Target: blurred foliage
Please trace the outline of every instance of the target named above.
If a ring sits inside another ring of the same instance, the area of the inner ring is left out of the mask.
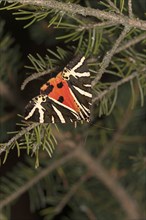
[[[22,64],[20,60],[21,55],[20,54],[19,46],[15,44],[15,41],[9,33],[5,33],[4,26],[5,28],[5,21],[1,19],[0,24],[0,84],[1,90],[0,94],[1,96],[1,100],[0,107],[1,105],[0,112],[0,123],[1,129],[0,142],[4,141],[7,137],[7,131],[12,130],[15,128],[15,122],[16,110],[17,108],[15,98],[16,98],[17,86],[18,71],[19,71]]]

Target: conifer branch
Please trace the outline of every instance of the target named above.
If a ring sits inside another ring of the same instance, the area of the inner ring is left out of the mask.
[[[24,128],[20,131],[18,132],[20,133],[18,133],[14,136],[6,143],[1,144],[0,147],[0,156],[3,152],[8,151],[9,151],[10,148],[13,143],[14,143],[24,135],[29,132],[29,131],[33,129],[39,125],[39,123],[32,123],[32,124],[25,128]]]
[[[113,58],[113,64],[117,65],[119,72],[115,73],[112,68],[108,71],[116,77],[121,77],[121,80],[113,83],[109,80],[108,85],[101,82],[101,86],[97,93],[97,97],[93,98],[93,103],[101,101],[101,106],[104,96],[112,94],[111,91],[116,90],[120,86],[128,82],[130,82],[137,99],[139,95],[135,89],[133,81],[135,82],[142,95],[144,95],[142,91],[146,74],[142,68],[145,55],[141,54],[142,58],[135,61],[143,61],[137,65],[127,61],[127,64],[123,57],[122,62],[115,58],[114,55],[145,39],[146,37],[146,33],[143,33],[133,39],[131,33],[128,36],[130,40],[122,44],[123,39],[126,38],[128,32],[134,27],[142,30],[146,30],[146,21],[135,19],[132,10],[132,0],[128,0],[128,16],[125,16],[116,6],[111,0],[107,0],[109,12],[93,8],[80,6],[79,4],[69,3],[53,0],[7,0],[7,2],[17,2],[14,5],[15,9],[22,8],[24,7],[27,13],[27,4],[37,6],[41,15],[41,9],[51,13],[59,18],[60,14],[72,15],[70,18],[77,17],[75,24],[68,23],[56,20],[57,24],[68,27],[69,35],[76,32],[76,30],[86,32],[81,38],[80,31],[77,39],[80,43],[80,48],[87,49],[87,55],[93,51],[94,47],[91,47],[92,43],[92,39],[96,38],[92,34],[94,30],[89,30],[94,28],[98,32],[98,27],[113,26],[123,25],[123,29],[118,38],[112,46],[111,50],[108,51],[103,58],[97,75],[92,82],[93,87],[97,84],[106,70]],[[133,198],[134,196],[126,191],[125,187],[121,185],[119,179],[114,179],[110,172],[110,168],[105,167],[102,163],[103,159],[107,156],[113,145],[117,147],[126,128],[132,116],[130,105],[130,103],[127,110],[124,115],[120,120],[116,131],[113,135],[112,140],[108,142],[108,136],[103,135],[105,143],[106,143],[103,151],[96,151],[98,158],[96,158],[87,151],[83,143],[76,141],[82,138],[81,134],[77,133],[78,137],[72,136],[70,131],[64,132],[60,131],[59,135],[56,131],[53,131],[53,135],[58,138],[60,145],[64,147],[58,148],[58,156],[62,158],[54,161],[45,162],[39,172],[26,181],[23,177],[21,184],[21,179],[11,184],[11,180],[8,180],[8,190],[16,184],[17,190],[4,193],[5,198],[0,201],[0,210],[14,201],[38,183],[41,185],[41,180],[49,175],[50,173],[68,162],[79,161],[82,167],[86,168],[85,174],[81,174],[81,178],[76,182],[76,175],[75,171],[71,176],[75,179],[74,185],[71,185],[67,193],[62,192],[62,197],[57,206],[52,207],[52,210],[56,212],[56,214],[60,213],[78,190],[90,177],[101,182],[106,187],[110,193],[120,205],[129,219],[137,220],[143,217],[140,209],[142,209]],[[6,143],[0,145],[0,155],[4,152],[8,153],[10,149],[13,149],[13,145],[21,143],[20,148],[24,146],[32,151],[32,153],[38,153],[38,159],[39,155],[38,146],[41,146],[41,149],[45,149],[46,145],[45,138],[50,131],[45,133],[46,125],[40,125],[39,123],[34,123],[24,128]],[[22,84],[22,90],[30,81],[54,71],[51,65],[49,66],[50,70],[46,70],[48,67],[48,63],[45,59],[40,66],[34,65],[31,69],[35,69],[35,73],[28,77]],[[91,23],[78,22],[78,16],[76,15],[83,15],[79,17],[88,16],[100,19],[99,23]],[[97,55],[101,45],[98,41],[98,33],[97,34],[97,41],[95,44],[95,50],[92,55]],[[25,137],[26,134],[28,140],[32,143],[30,149]],[[109,33],[113,31],[112,27],[110,30],[105,30],[105,33]],[[103,42],[108,42],[106,37],[103,36]],[[122,68],[123,63],[127,65],[127,69]],[[89,141],[90,150],[93,142]],[[129,178],[130,171],[124,179]],[[128,106],[124,103],[123,103],[123,109]],[[104,142],[99,139],[99,145]],[[54,180],[55,188],[57,188],[57,184]],[[134,55],[132,50],[128,53]],[[121,171],[117,169],[119,176]],[[83,43],[89,42],[88,46]],[[51,24],[55,24],[54,19]],[[116,121],[118,118],[118,113],[116,116]],[[37,134],[33,136],[33,131]],[[40,130],[41,126],[45,129]],[[20,2],[22,6],[18,7]],[[94,217],[89,219],[97,219],[93,216]],[[56,66],[56,58],[54,63]],[[141,140],[145,142],[145,138]],[[120,155],[119,159],[124,155]],[[134,162],[131,166],[135,166]],[[32,167],[28,168],[32,171]],[[35,59],[36,64],[38,59]],[[93,131],[93,136],[96,135]],[[92,64],[96,63],[97,68],[97,61]],[[90,152],[95,152],[95,149],[94,150]],[[33,7],[37,10],[37,7]],[[104,43],[102,47],[103,50]]]
[[[146,30],[146,22],[142,20],[130,18],[129,17],[122,14],[122,15],[117,14],[100,10],[98,9],[92,9],[94,8],[80,6],[79,4],[69,3],[60,2],[55,0],[44,0],[46,1],[38,0],[33,1],[31,0],[7,0],[8,3],[17,2],[23,4],[28,4],[35,5],[56,10],[65,12],[69,14],[70,13],[74,15],[77,14],[79,14],[83,16],[90,16],[95,17],[102,20],[107,20],[111,21],[115,23],[115,25],[120,24],[121,24],[124,26],[126,26],[138,28],[142,30]]]

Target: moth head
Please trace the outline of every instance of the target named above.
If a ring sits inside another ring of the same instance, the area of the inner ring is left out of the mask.
[[[46,102],[47,96],[48,95],[40,95],[36,97],[32,99],[33,100],[29,102],[33,102],[32,101],[35,103],[41,104],[42,102]]]

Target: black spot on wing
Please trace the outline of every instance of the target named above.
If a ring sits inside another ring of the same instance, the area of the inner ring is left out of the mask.
[[[63,103],[64,99],[63,95],[62,97],[61,95],[58,99],[59,102]]]
[[[62,88],[63,87],[63,83],[61,82],[57,84],[58,89],[59,88]]]

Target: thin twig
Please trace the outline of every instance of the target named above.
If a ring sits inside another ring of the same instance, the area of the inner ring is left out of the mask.
[[[49,69],[42,72],[38,72],[34,73],[25,79],[21,86],[21,90],[24,90],[25,86],[31,81],[43,76],[51,73],[55,71],[55,68],[51,69]]]
[[[133,27],[138,28],[144,30],[146,30],[146,22],[142,20],[136,19],[132,19],[127,16],[104,11],[103,10],[95,9],[89,7],[85,7],[78,5],[80,4],[68,3],[61,2],[54,0],[44,0],[46,1],[38,0],[33,1],[31,0],[8,0],[6,1],[10,3],[14,2],[18,2],[22,4],[27,4],[41,6],[46,8],[50,8],[56,10],[62,11],[67,13],[68,14],[72,13],[70,14],[76,15],[74,14],[79,14],[83,16],[90,16],[95,17],[102,20],[104,19],[107,20],[114,22],[116,23],[114,24],[121,24],[125,26]]]
[[[128,0],[128,7],[129,17],[132,18],[133,18],[132,5],[132,0]]]
[[[123,50],[124,50],[136,44],[145,39],[146,39],[146,33],[145,32],[141,34],[140,35],[135,37],[135,38],[130,40],[122,45],[123,46],[118,47],[115,53],[116,54],[122,51]]]
[[[88,220],[97,220],[97,218],[96,214],[95,214],[92,212],[96,210],[92,210],[89,206],[88,204],[88,206],[84,204],[83,203],[80,207],[81,211],[86,215]]]
[[[94,87],[100,79],[108,66],[112,58],[112,57],[115,53],[121,42],[125,37],[126,35],[129,31],[129,27],[125,27],[124,29],[117,40],[116,41],[111,50],[107,52],[102,61],[100,65],[101,67],[98,72],[95,78],[92,82],[92,87]]]
[[[62,211],[65,206],[75,194],[81,185],[89,179],[89,177],[91,177],[91,173],[89,176],[89,173],[88,173],[84,175],[75,183],[74,184],[69,191],[62,199],[55,209],[56,210],[54,210],[56,214],[58,214]]]
[[[121,12],[111,0],[107,0],[108,3],[117,13],[122,14]]]
[[[93,98],[92,102],[94,102],[92,103],[96,102],[100,100],[107,94],[111,91],[117,88],[123,84],[132,80],[138,76],[138,73],[137,72],[133,72],[132,74],[127,77],[123,78],[124,79],[117,81],[119,82],[113,83],[112,84],[108,89],[107,89],[100,93],[97,97]]]
[[[84,24],[76,28],[78,29],[75,30],[79,31],[92,29],[98,27],[102,27],[100,28],[105,27],[109,27],[114,25],[116,24],[110,21],[102,21],[104,22],[94,23],[89,23],[84,25]]]

